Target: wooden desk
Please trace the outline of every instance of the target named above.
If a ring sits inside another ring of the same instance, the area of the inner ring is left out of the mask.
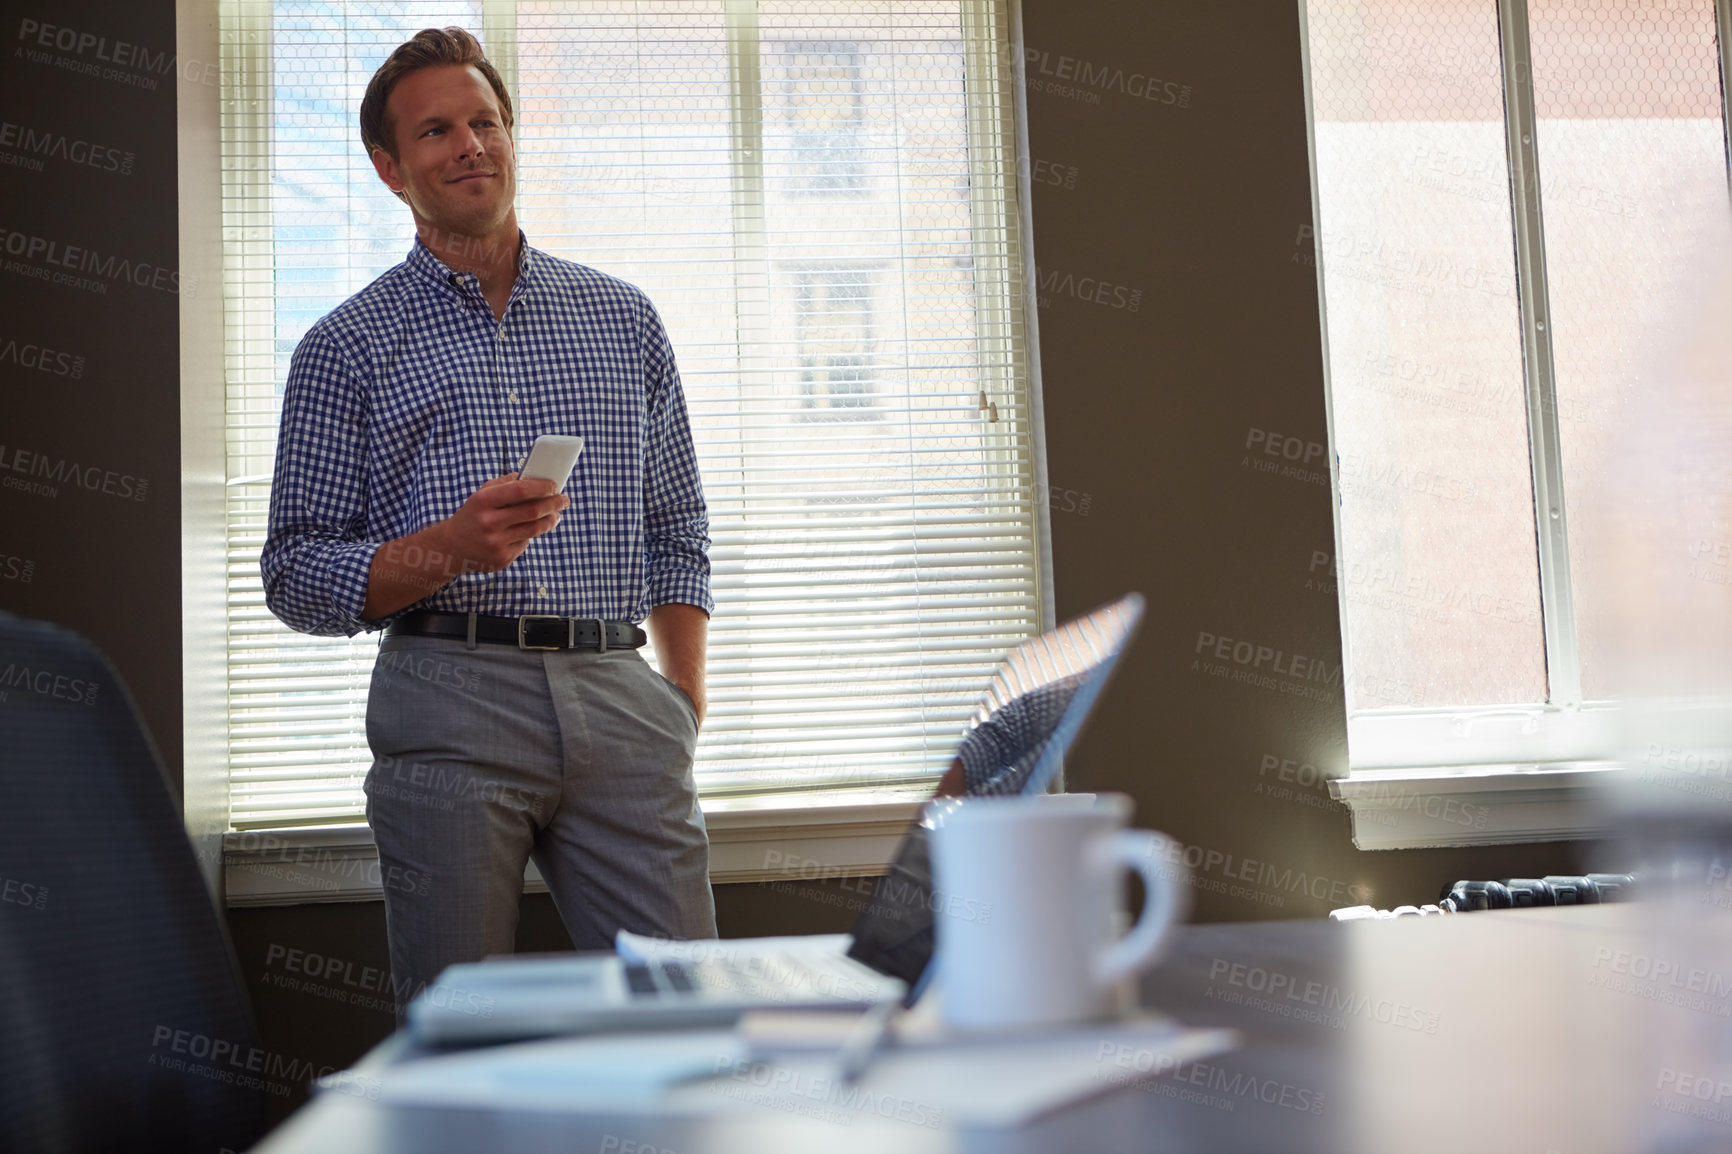
[[[1727,1037],[1719,1078],[1732,1079],[1732,982],[1732,949],[1720,949],[1718,972],[1671,957],[1689,948],[1655,945],[1640,905],[1614,905],[1339,924],[1321,920],[1185,927],[1164,965],[1144,981],[1145,1001],[1195,1025],[1231,1025],[1246,1035],[1242,1049],[1163,1080],[1127,1086],[1011,1133],[954,1133],[863,1116],[844,1124],[777,1113],[709,1120],[490,1114],[478,1111],[387,1108],[357,1097],[325,1093],[278,1129],[259,1149],[267,1154],[343,1154],[350,1151],[606,1154],[814,1154],[972,1152],[1211,1151],[1424,1154],[1431,1151],[1628,1154],[1661,1147],[1652,1135],[1671,1128],[1670,1150],[1732,1150],[1732,1082],[1717,1081],[1703,1046]],[[368,1062],[414,1061],[415,1052],[394,1038]],[[1114,1054],[1102,1061],[1103,1077],[1116,1077]]]

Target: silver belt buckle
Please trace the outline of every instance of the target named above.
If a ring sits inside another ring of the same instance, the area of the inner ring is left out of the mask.
[[[557,651],[562,647],[558,645],[547,645],[531,646],[526,644],[525,637],[525,628],[528,621],[537,619],[542,620],[560,621],[565,619],[558,615],[544,614],[533,614],[518,616],[518,635],[517,642],[520,650],[536,650]]]

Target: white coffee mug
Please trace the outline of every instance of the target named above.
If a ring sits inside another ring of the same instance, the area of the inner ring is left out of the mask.
[[[1012,1029],[1100,1019],[1115,1011],[1120,983],[1157,961],[1172,926],[1181,919],[1188,892],[1182,883],[1184,866],[1166,861],[1169,838],[1146,830],[1126,830],[1133,803],[1124,794],[1061,794],[1027,798],[977,798],[934,802],[926,815],[931,828],[937,972],[943,1020],[953,1027],[972,1030]],[[1115,940],[1126,869],[1140,874],[1146,895],[1136,926]]]

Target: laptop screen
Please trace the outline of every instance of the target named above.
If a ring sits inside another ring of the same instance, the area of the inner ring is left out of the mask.
[[[1142,617],[1144,599],[1132,592],[1020,645],[1001,662],[985,690],[982,703],[962,738],[940,792],[959,797],[1033,795],[1046,791],[1062,765],[1063,755],[1078,735],[1120,655]],[[933,897],[925,818],[912,827],[852,930],[854,942],[849,955],[881,972],[902,979],[910,985],[909,1003],[924,990],[921,980],[934,951]]]

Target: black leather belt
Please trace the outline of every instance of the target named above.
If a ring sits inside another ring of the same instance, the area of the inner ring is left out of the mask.
[[[591,618],[568,618],[551,615],[533,614],[514,617],[472,614],[420,611],[403,616],[385,629],[386,636],[405,635],[433,636],[514,645],[523,650],[588,649],[603,652],[613,649],[640,648],[648,638],[642,629],[630,622],[608,622]]]

